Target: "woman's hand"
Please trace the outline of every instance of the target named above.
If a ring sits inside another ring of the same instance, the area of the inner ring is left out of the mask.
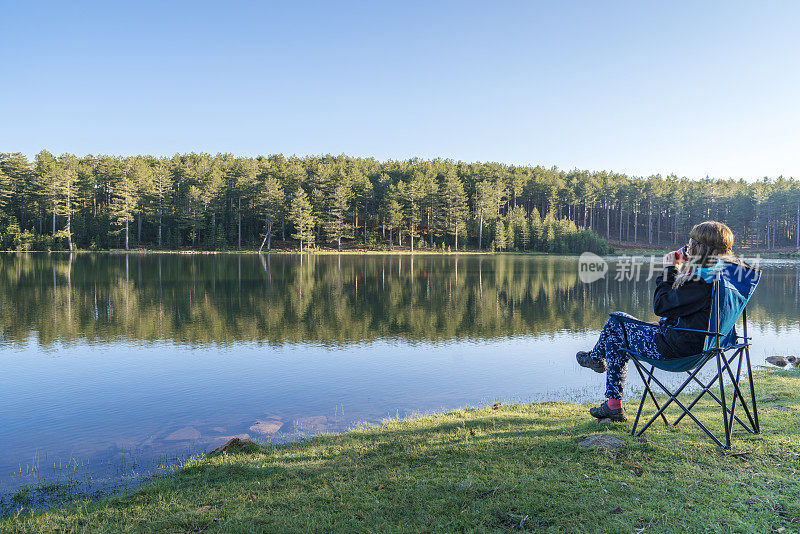
[[[674,266],[679,269],[685,261],[683,256],[680,251],[673,251],[666,254],[663,258],[663,263],[665,267],[670,266]]]

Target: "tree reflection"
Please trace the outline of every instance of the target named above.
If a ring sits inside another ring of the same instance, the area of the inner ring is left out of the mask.
[[[198,344],[252,341],[276,344],[307,342],[325,344],[341,344],[392,338],[408,341],[435,341],[547,335],[600,329],[609,311],[620,309],[648,319],[654,281],[616,281],[612,275],[589,285],[579,282],[575,258],[548,256],[416,256],[240,255],[0,254],[0,311],[3,340],[22,344],[34,335],[43,346],[59,341],[169,341]],[[755,325],[779,329],[798,325],[800,265],[769,266],[749,313]]]

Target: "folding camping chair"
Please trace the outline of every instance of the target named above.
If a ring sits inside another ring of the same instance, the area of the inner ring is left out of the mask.
[[[700,275],[706,283],[712,283],[712,306],[707,331],[668,326],[662,327],[703,333],[706,337],[704,351],[696,355],[673,360],[653,360],[630,350],[623,323],[643,323],[634,319],[610,314],[623,325],[625,351],[633,362],[644,384],[644,389],[631,433],[638,437],[659,417],[669,426],[664,411],[674,402],[683,412],[671,425],[676,426],[687,414],[719,447],[729,448],[734,421],[738,423],[748,432],[756,434],[760,432],[749,350],[751,338],[747,335],[747,322],[746,307],[761,277],[761,271],[745,265],[728,263],[720,260],[714,267],[700,269]],[[724,443],[707,428],[690,410],[707,394],[722,407],[725,438]],[[654,374],[656,368],[668,372],[687,372],[688,378],[672,393]],[[701,386],[698,396],[686,407],[677,397],[693,382]],[[654,402],[657,412],[637,431],[637,426],[647,397]],[[705,384],[698,378],[698,374],[711,360],[716,360],[716,375]],[[746,401],[739,384],[744,362],[750,389],[750,406]],[[651,383],[658,385],[669,398],[661,406],[651,387]],[[724,371],[728,374],[733,390],[733,398],[729,404],[726,399]],[[737,399],[745,412],[747,423],[737,415]],[[735,324],[741,315],[743,336],[736,335]],[[713,390],[716,382],[719,386],[719,396]],[[732,365],[736,365],[736,373],[733,372]]]

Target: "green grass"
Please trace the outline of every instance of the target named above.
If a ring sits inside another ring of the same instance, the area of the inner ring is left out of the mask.
[[[43,512],[22,511],[0,522],[0,532],[461,532],[522,531],[553,532],[779,532],[797,532],[800,526],[800,371],[793,369],[756,372],[757,396],[772,393],[776,400],[760,402],[763,434],[755,436],[736,431],[732,451],[721,451],[687,420],[675,429],[656,424],[641,440],[627,435],[631,423],[600,426],[589,419],[585,406],[567,403],[507,405],[392,422],[290,444],[263,446],[194,460],[173,475],[161,477],[137,492],[95,501],[79,502]],[[622,438],[624,445],[615,453],[584,450],[577,441],[598,432]],[[720,428],[720,416],[703,400],[698,412],[703,420]]]

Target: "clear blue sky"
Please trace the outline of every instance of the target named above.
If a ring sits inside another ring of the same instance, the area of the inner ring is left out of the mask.
[[[279,4],[223,2],[3,2],[0,17],[0,151],[20,151],[31,156],[44,147],[53,152],[170,155],[179,151],[231,152],[239,155],[340,153],[389,159],[444,157],[469,161],[493,161],[646,174],[755,178],[782,174],[800,177],[800,2],[554,2],[283,2]]]

